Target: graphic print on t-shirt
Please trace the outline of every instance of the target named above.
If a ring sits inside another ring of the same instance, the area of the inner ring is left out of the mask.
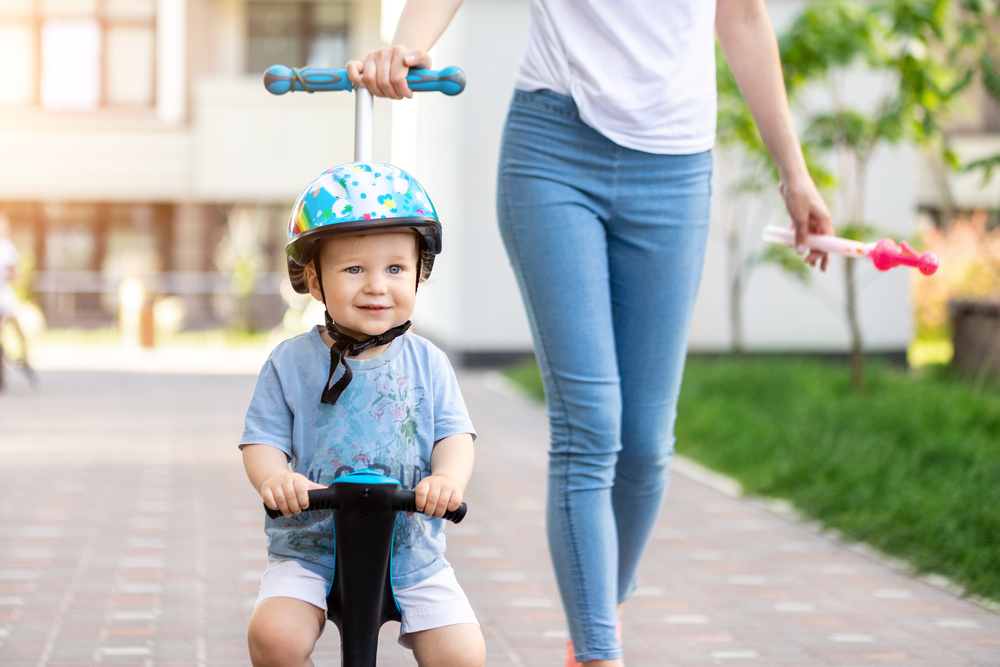
[[[355,374],[350,387],[335,405],[322,405],[317,417],[316,428],[321,449],[312,456],[303,474],[314,482],[328,486],[337,478],[360,469],[374,469],[396,479],[406,488],[411,489],[424,477],[430,474],[430,460],[421,454],[417,439],[418,420],[424,400],[424,389],[411,383],[408,376],[399,376],[391,365],[385,365],[377,372]],[[317,512],[306,516],[299,530],[292,529],[288,536],[289,544],[307,559],[318,558],[330,552],[334,539],[328,512]],[[426,531],[426,520],[417,515],[410,517],[399,514],[392,553],[396,556],[422,538]]]

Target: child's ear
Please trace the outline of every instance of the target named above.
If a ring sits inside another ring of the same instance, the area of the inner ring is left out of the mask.
[[[320,258],[316,257],[309,264],[304,267],[304,278],[310,294],[315,300],[323,302],[322,291],[320,290],[319,281],[315,268],[315,263]]]

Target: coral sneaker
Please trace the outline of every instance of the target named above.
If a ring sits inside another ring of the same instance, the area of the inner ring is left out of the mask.
[[[572,641],[568,639],[567,644],[567,649],[565,667],[582,667],[582,663],[576,662],[574,652]],[[616,632],[619,643],[622,641],[622,621],[619,619],[617,626]]]
[[[575,659],[572,641],[568,639],[567,643],[567,647],[565,667],[582,667],[582,664],[575,661]]]

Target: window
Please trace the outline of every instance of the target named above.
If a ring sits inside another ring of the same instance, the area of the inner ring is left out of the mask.
[[[327,1],[287,1],[252,1],[248,3],[249,45],[248,72],[252,74],[260,74],[271,65],[280,64],[296,67],[342,68],[347,61],[347,37],[348,7],[346,3]]]
[[[32,0],[6,0],[0,3],[0,62],[7,63],[0,74],[0,104],[29,104],[36,98],[37,63],[35,55],[38,47],[39,37],[35,23]]]
[[[155,44],[155,0],[0,0],[0,62],[17,63],[17,67],[7,67],[0,77],[0,104],[39,105],[48,109],[86,110],[101,107],[148,107],[154,104]]]

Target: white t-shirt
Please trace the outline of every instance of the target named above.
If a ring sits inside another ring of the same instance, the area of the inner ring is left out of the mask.
[[[714,26],[715,0],[529,0],[531,20],[527,44],[515,82],[515,88],[525,91],[548,89],[574,97],[583,121],[617,144],[641,151],[664,154],[688,154],[706,151],[714,145],[716,124],[716,99]]]

